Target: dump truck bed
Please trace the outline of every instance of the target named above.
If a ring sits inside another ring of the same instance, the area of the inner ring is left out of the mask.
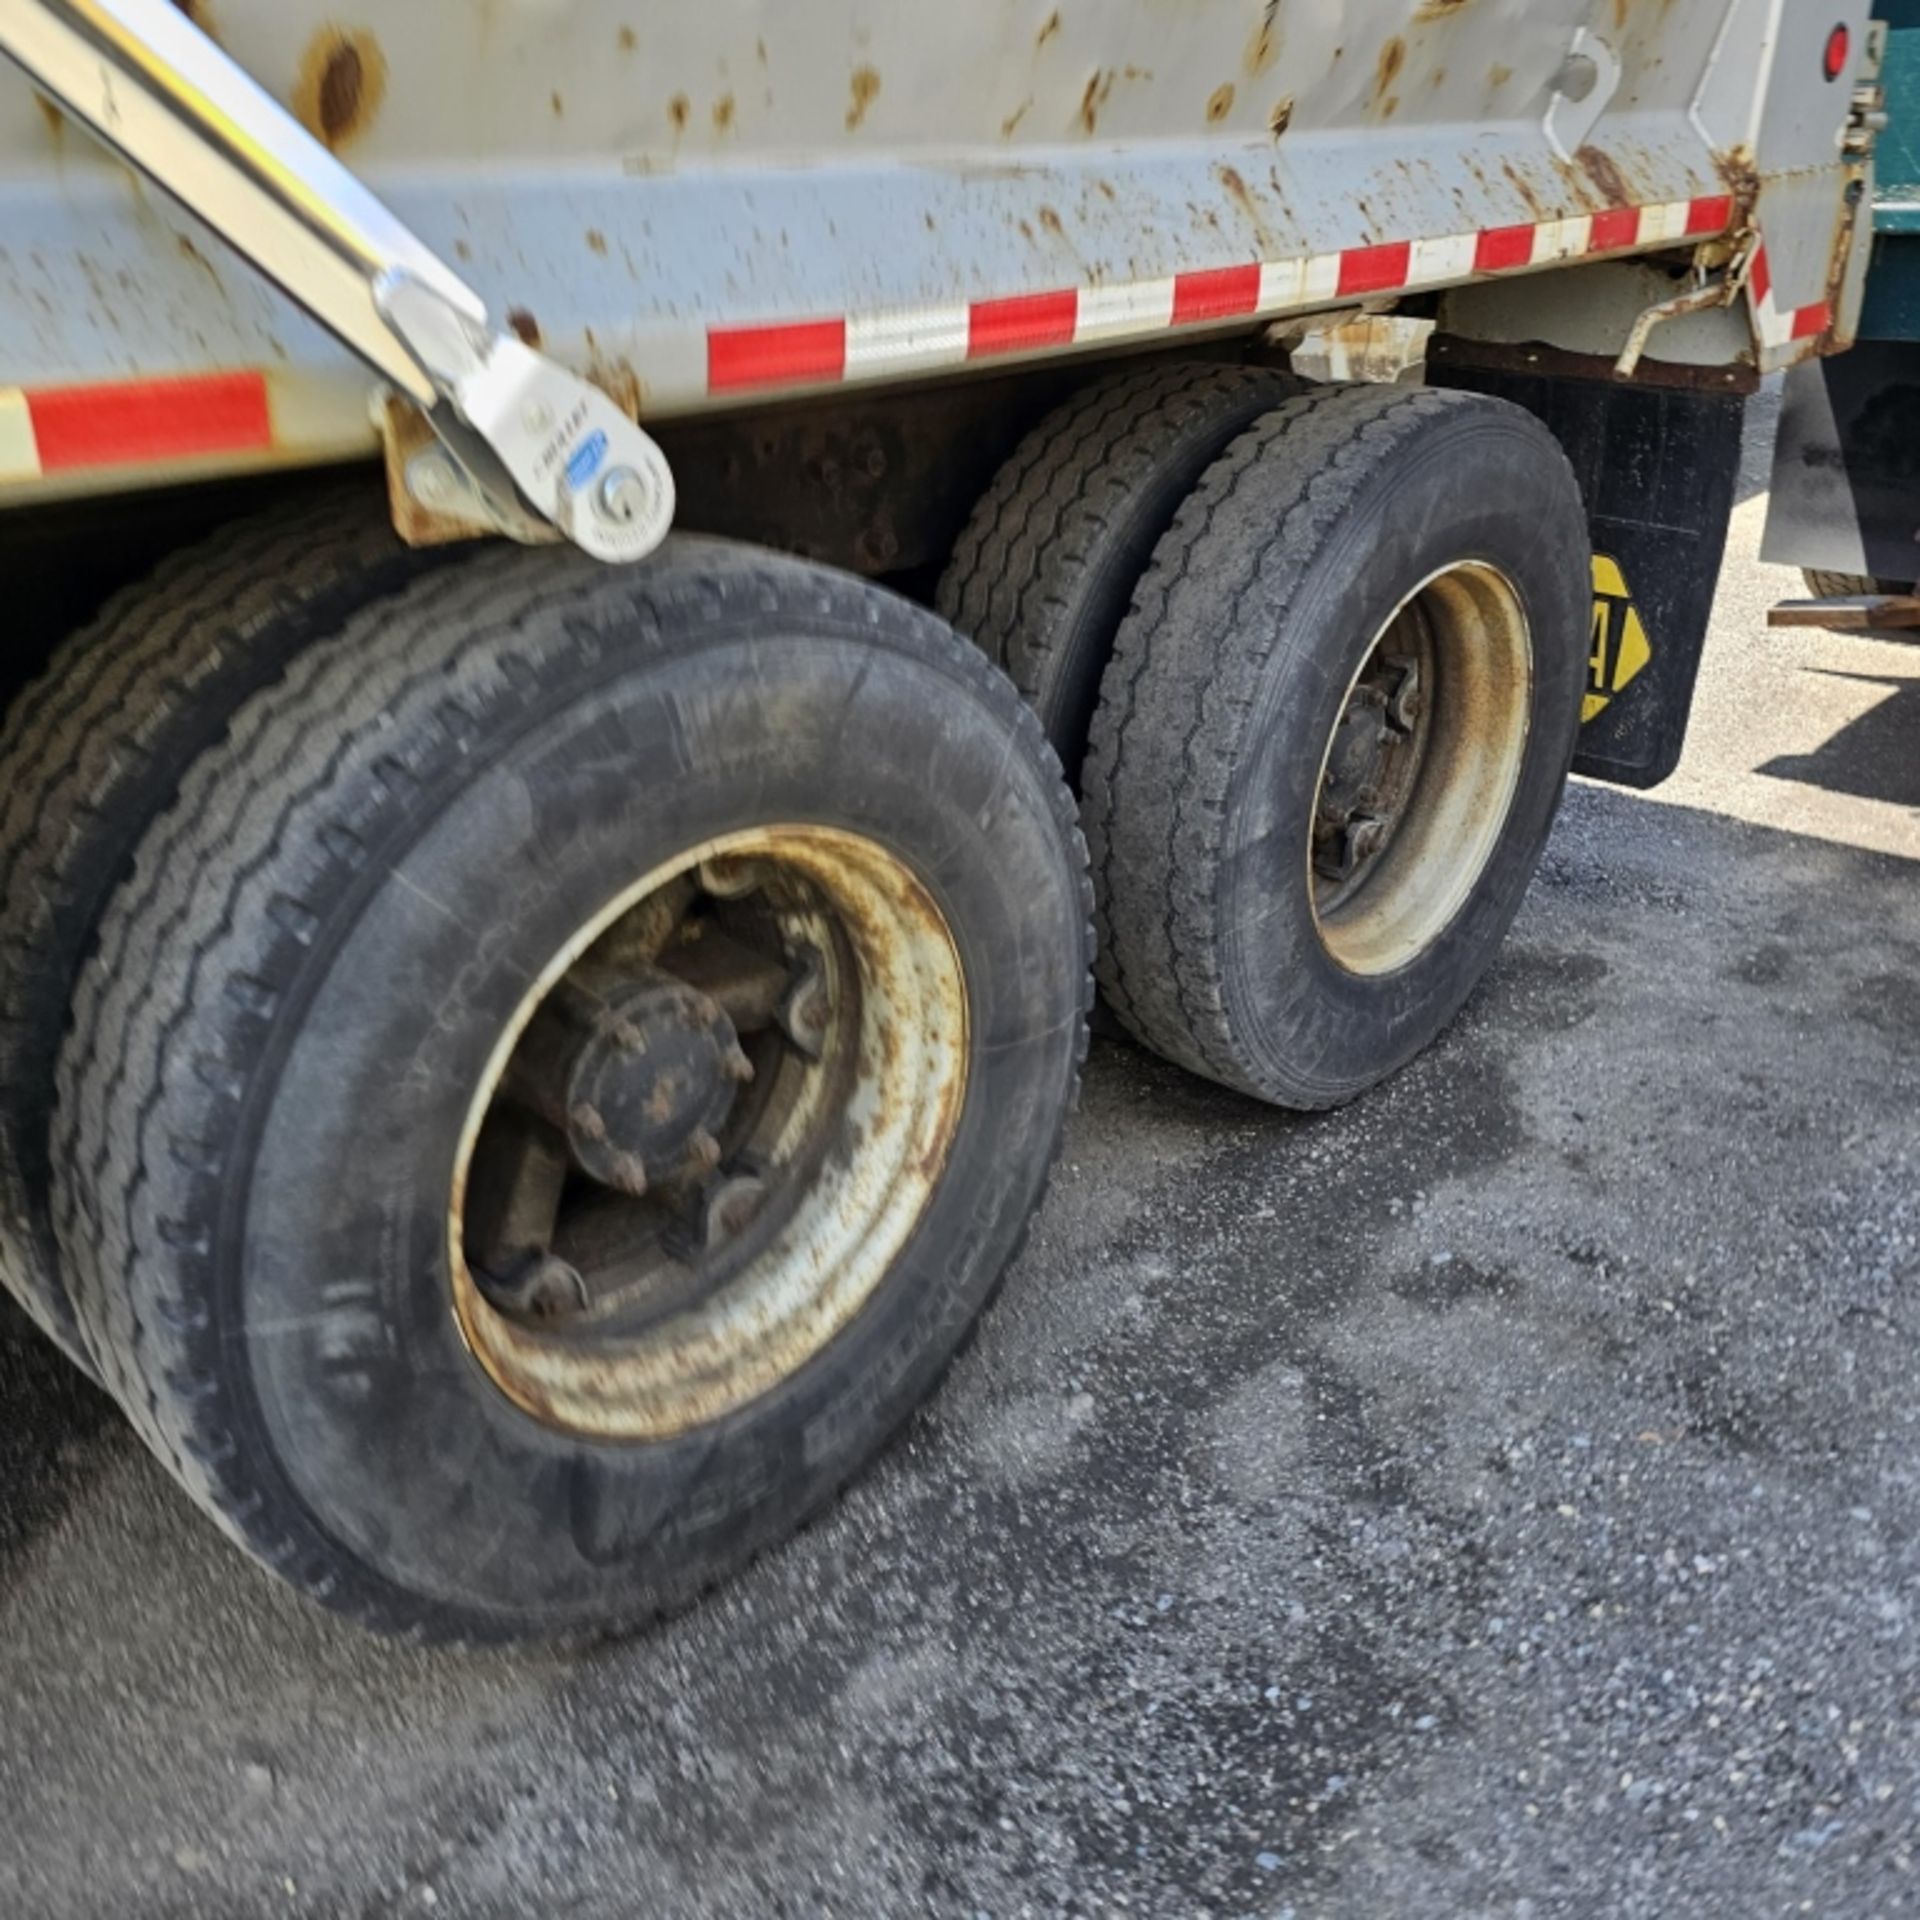
[[[1768,0],[1677,6],[1666,0],[1349,0],[1347,5],[1221,0],[872,6],[727,0],[699,7],[446,0],[346,19],[310,0],[182,6],[528,336],[655,418],[851,381],[920,379],[1059,351],[1218,329],[1727,236],[1760,235],[1746,296],[1753,362],[1778,365],[1833,339],[1845,220],[1826,45],[1865,28],[1861,0],[1819,11]],[[375,445],[365,370],[187,212],[141,181],[14,74],[0,75],[0,500],[254,464],[319,461]]]

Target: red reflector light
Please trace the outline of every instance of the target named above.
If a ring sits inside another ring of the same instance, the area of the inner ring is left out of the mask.
[[[1833,26],[1825,44],[1823,63],[1825,77],[1830,82],[1840,77],[1847,67],[1850,47],[1850,36],[1844,23]]]

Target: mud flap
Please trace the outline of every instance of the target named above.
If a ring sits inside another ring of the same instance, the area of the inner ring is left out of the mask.
[[[1744,394],[1533,373],[1480,363],[1473,342],[1436,339],[1429,356],[1429,383],[1487,393],[1526,406],[1557,436],[1574,467],[1589,513],[1594,556],[1593,636],[1583,725],[1573,769],[1594,778],[1636,788],[1652,787],[1670,775],[1680,755],[1724,548],[1739,470]],[[1515,349],[1491,350],[1509,362]]]
[[[1761,558],[1809,569],[1908,583],[1920,577],[1920,352],[1910,340],[1862,340],[1844,355],[1803,363],[1786,375]]]

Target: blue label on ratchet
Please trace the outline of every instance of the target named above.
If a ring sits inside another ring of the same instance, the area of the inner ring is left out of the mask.
[[[608,440],[604,431],[596,429],[585,438],[568,459],[564,473],[569,487],[576,492],[585,488],[601,466],[608,447]]]

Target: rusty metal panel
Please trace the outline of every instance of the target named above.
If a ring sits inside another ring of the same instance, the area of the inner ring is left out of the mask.
[[[982,0],[970,8],[862,0],[712,0],[697,9],[615,0],[444,0],[342,13],[316,0],[182,0],[183,6],[473,284],[559,357],[632,393],[650,418],[739,403],[709,384],[707,329],[854,314],[921,316],[1058,287],[1131,291],[1162,279],[1729,195],[1767,212],[1772,275],[1784,307],[1820,299],[1833,261],[1845,90],[1822,79],[1806,8],[1771,0]],[[0,73],[0,388],[259,367],[330,403],[290,408],[278,458],[373,444],[366,380],[338,346],[184,212],[138,181],[10,73]],[[1580,145],[1557,153],[1549,116],[1582,34],[1614,77],[1580,107]],[[1865,0],[1834,0],[1819,22],[1864,31]]]

